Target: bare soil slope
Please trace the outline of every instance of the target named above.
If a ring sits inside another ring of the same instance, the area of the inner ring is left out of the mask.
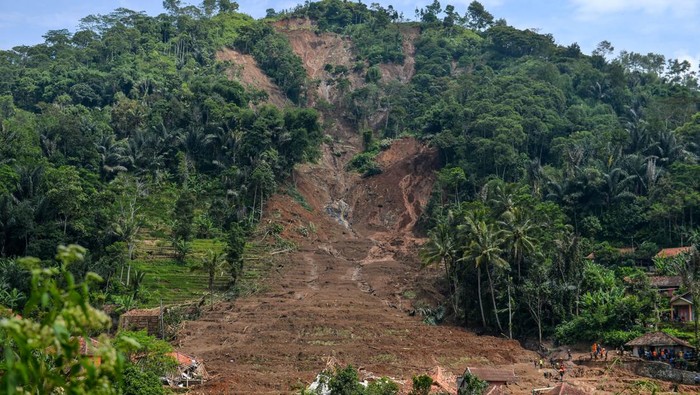
[[[291,393],[310,383],[330,360],[359,367],[362,377],[387,375],[405,383],[404,389],[410,388],[410,378],[415,374],[431,373],[449,383],[468,366],[500,366],[514,369],[521,381],[507,388],[507,393],[530,394],[532,389],[555,384],[530,362],[538,357],[515,341],[476,334],[457,327],[426,325],[415,313],[416,304],[440,300],[434,285],[441,272],[440,268],[422,268],[416,257],[418,248],[424,241],[414,233],[415,227],[432,189],[438,158],[435,151],[413,139],[398,140],[377,158],[383,174],[364,179],[345,170],[346,163],[361,147],[358,135],[336,115],[333,129],[325,131],[334,137],[334,143],[325,146],[319,163],[300,166],[294,170],[292,179],[307,208],[287,194],[278,194],[268,201],[262,227],[274,222],[283,225],[282,237],[295,242],[299,248],[294,252],[277,256],[278,266],[266,281],[265,292],[230,303],[220,303],[196,321],[186,322],[177,340],[182,351],[203,360],[212,379],[193,392],[208,394],[268,394]],[[301,57],[310,78],[324,81],[324,64],[352,64],[351,42],[337,35],[314,33],[309,21],[293,20],[279,23],[276,28],[289,36],[293,49]],[[568,381],[592,393],[612,393],[633,385],[638,378],[626,372],[612,369],[591,369],[570,365]],[[220,52],[219,57],[245,66],[238,78],[268,92],[273,99],[279,92],[257,68],[251,58],[229,50]],[[382,66],[383,78],[407,81],[413,74],[413,43],[418,31],[407,29],[404,33],[405,65]],[[337,91],[321,82],[316,95],[333,103]],[[351,77],[353,87],[362,86],[359,78]]]
[[[411,294],[429,293],[436,272],[421,269],[415,258],[415,246],[420,243],[411,232],[432,187],[432,174],[436,161],[436,153],[412,139],[405,139],[398,142],[378,159],[386,168],[380,176],[363,179],[353,175],[343,176],[342,163],[334,164],[325,162],[334,155],[326,155],[321,165],[307,166],[295,175],[298,187],[313,210],[306,210],[288,196],[278,195],[269,202],[267,221],[279,221],[285,225],[285,233],[299,243],[299,250],[280,258],[278,272],[269,279],[268,291],[263,294],[219,305],[196,322],[188,322],[181,333],[179,344],[184,351],[202,358],[213,378],[201,391],[205,393],[287,393],[297,382],[308,383],[325,367],[327,358],[333,357],[345,364],[350,363],[363,369],[364,374],[386,375],[409,381],[412,375],[428,372],[440,365],[452,373],[460,373],[469,364],[506,365],[525,364],[534,357],[532,353],[522,349],[517,342],[486,336],[480,337],[461,328],[425,325],[420,318],[408,314],[413,308]],[[310,222],[315,224],[316,233],[306,237],[292,234],[294,228]],[[334,199],[351,201],[344,217],[336,213],[331,207]]]
[[[238,81],[244,86],[253,88],[264,91],[268,96],[268,101],[276,106],[283,107],[290,104],[289,102],[281,91],[257,65],[257,63],[251,55],[242,53],[230,48],[225,48],[216,53],[217,60],[231,63],[231,67],[227,70],[227,75],[229,79]]]

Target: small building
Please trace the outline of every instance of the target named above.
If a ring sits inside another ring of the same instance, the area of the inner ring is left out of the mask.
[[[679,353],[694,352],[695,348],[689,343],[663,332],[657,331],[659,332],[651,332],[636,338],[625,344],[625,346],[632,348],[632,356],[643,356],[646,351],[652,352],[656,351],[667,350],[675,354]]]
[[[517,377],[515,374],[513,369],[505,369],[486,367],[468,367],[462,377],[458,378],[458,391],[463,389],[462,387],[464,383],[463,377],[467,375],[474,376],[483,381],[486,381],[489,385],[484,394],[489,394],[494,395],[504,393],[504,387],[509,384],[517,382]]]
[[[673,321],[684,322],[694,321],[694,311],[693,306],[692,299],[689,293],[686,293],[681,295],[677,295],[672,298],[670,302],[671,310],[671,318]]]
[[[682,283],[680,276],[650,276],[649,278],[651,286],[659,291],[663,295],[670,297],[673,297],[674,293],[680,289]]]
[[[183,387],[187,388],[194,384],[201,384],[208,378],[208,374],[205,369],[203,364],[195,359],[195,358],[178,351],[174,351],[168,354],[177,361],[177,370],[162,378],[166,382],[172,387]]]
[[[95,353],[96,349],[100,346],[100,342],[93,338],[78,337],[79,345],[79,353],[84,356],[91,357],[95,365],[98,366],[101,364],[101,357]]]
[[[160,308],[155,308],[151,309],[137,309],[131,310],[121,315],[119,319],[119,328],[125,330],[139,331],[140,330],[146,330],[148,334],[157,337],[161,336],[162,330],[162,312]]]
[[[692,252],[693,248],[692,246],[687,246],[683,247],[666,248],[661,250],[653,257],[659,259],[674,257],[684,253],[688,253]]]

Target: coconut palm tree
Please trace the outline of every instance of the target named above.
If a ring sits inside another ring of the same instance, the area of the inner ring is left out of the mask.
[[[482,321],[485,323],[483,308],[483,304],[481,298],[481,269],[485,267],[490,288],[494,314],[499,331],[503,331],[498,314],[495,296],[495,289],[492,275],[492,271],[499,270],[504,270],[509,267],[508,262],[503,259],[504,251],[502,247],[504,243],[504,232],[496,228],[495,224],[487,224],[482,220],[476,220],[470,216],[466,216],[466,228],[470,242],[461,259],[471,263],[477,268],[478,274],[478,286],[479,300],[482,317]]]
[[[503,229],[504,240],[510,252],[510,257],[513,263],[517,265],[518,280],[521,280],[521,267],[526,255],[532,253],[535,248],[536,240],[532,237],[532,233],[537,225],[527,216],[525,211],[519,207],[515,207],[509,212],[505,212],[501,219],[498,223]]]
[[[443,266],[445,271],[445,278],[448,283],[450,296],[453,306],[453,310],[457,313],[457,301],[456,292],[457,288],[456,267],[458,250],[456,238],[453,230],[446,221],[442,220],[428,233],[429,239],[420,252],[420,256],[425,265],[432,265],[437,264]]]

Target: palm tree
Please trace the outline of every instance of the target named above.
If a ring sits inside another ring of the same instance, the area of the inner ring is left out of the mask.
[[[126,146],[123,140],[116,142],[112,134],[103,136],[98,143],[94,143],[99,154],[100,160],[100,174],[103,181],[114,174],[128,170],[124,165],[127,163]]]
[[[439,221],[435,228],[428,233],[429,239],[421,251],[420,255],[425,265],[441,264],[445,268],[445,278],[448,282],[449,290],[454,312],[457,313],[457,300],[456,293],[457,287],[456,268],[457,254],[458,252],[456,239],[452,228],[444,221]]]
[[[521,280],[521,267],[526,255],[532,253],[535,248],[536,240],[530,236],[536,226],[520,207],[515,207],[509,212],[505,212],[498,224],[504,228],[504,240],[510,251],[510,256],[513,262],[517,265],[518,271],[518,280]]]
[[[605,183],[605,188],[603,193],[607,205],[624,198],[633,198],[634,194],[629,191],[630,187],[635,180],[635,177],[628,175],[625,171],[617,167],[610,170],[609,173],[603,175]]]
[[[504,252],[502,248],[504,241],[503,231],[498,229],[492,224],[487,225],[483,220],[476,220],[467,215],[466,219],[470,242],[466,250],[462,259],[474,264],[478,272],[478,286],[479,300],[483,322],[485,322],[481,297],[481,268],[485,266],[489,284],[494,313],[499,331],[503,331],[498,314],[495,296],[495,290],[493,280],[491,273],[492,270],[508,268],[508,262],[501,258]]]
[[[201,265],[193,268],[204,271],[208,276],[208,286],[210,294],[211,305],[213,310],[213,302],[214,280],[218,272],[222,272],[225,261],[223,252],[215,252],[211,250],[208,250],[207,254],[202,258]]]

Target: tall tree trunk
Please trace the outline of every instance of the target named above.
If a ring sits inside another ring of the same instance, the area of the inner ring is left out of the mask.
[[[492,302],[494,311],[494,316],[495,316],[498,328],[501,333],[503,332],[502,326],[500,322],[500,319],[498,315],[497,307],[495,297],[495,291],[493,282],[492,277],[490,272],[490,268],[487,268],[487,276],[489,281],[489,285],[490,289]]]
[[[483,327],[486,327],[486,324],[484,311],[482,298],[481,285],[481,269],[479,265],[477,268],[477,275],[478,283],[477,281],[478,288],[478,292],[479,304]]]
[[[209,288],[210,294],[211,308],[213,311],[213,288],[215,272],[214,269],[209,272]]]
[[[513,340],[512,339],[513,337],[512,334],[512,315],[511,304],[510,283],[510,279],[507,286],[508,300],[508,319],[509,339]]]

